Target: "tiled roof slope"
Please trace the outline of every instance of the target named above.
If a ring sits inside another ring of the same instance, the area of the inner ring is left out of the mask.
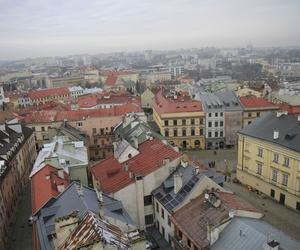
[[[278,106],[261,97],[257,97],[253,95],[251,96],[244,96],[240,97],[240,101],[242,105],[245,109],[278,109]]]
[[[205,195],[203,194],[199,196],[186,205],[175,212],[171,218],[172,222],[182,231],[189,236],[189,237],[198,248],[204,249],[209,246],[209,242],[207,238],[207,225],[209,224],[212,226],[217,226],[229,219],[229,212],[233,210],[244,210],[252,212],[260,212],[245,201],[242,200],[233,194],[220,192],[218,194],[221,203],[220,207],[216,208],[209,203],[205,198]]]
[[[202,103],[199,101],[193,100],[188,96],[183,96],[185,95],[180,96],[175,99],[169,97],[165,97],[163,89],[160,89],[155,96],[155,100],[154,107],[156,111],[160,114],[167,113],[190,112],[202,112],[203,110]]]
[[[249,136],[269,142],[295,151],[300,153],[300,122],[296,116],[292,114],[283,114],[279,117],[277,117],[277,112],[271,112],[261,117],[254,122],[238,132],[243,135]],[[275,130],[279,131],[279,138],[275,140],[273,136]]]
[[[130,184],[134,182],[134,178],[130,178],[130,172],[135,175],[141,175],[145,176],[161,167],[165,158],[169,158],[171,160],[178,158],[183,154],[176,152],[171,146],[164,144],[161,140],[154,138],[156,139],[150,139],[144,142],[139,145],[139,154],[125,162],[121,164],[113,156],[99,163],[92,167],[92,173],[97,180],[101,183],[101,187],[105,193],[113,193],[118,191]],[[125,163],[128,167],[128,171],[124,170]]]
[[[36,90],[28,92],[28,97],[29,95],[30,99],[35,99],[42,98],[59,95],[68,95],[70,92],[68,88],[69,87],[60,87],[58,88],[53,88],[38,90]]]
[[[31,185],[32,207],[32,213],[34,213],[44,205],[50,198],[58,196],[60,192],[58,190],[57,185],[63,185],[66,189],[70,183],[68,174],[64,171],[64,178],[59,177],[58,173],[58,169],[52,166],[47,164],[41,169],[37,172],[31,177]]]

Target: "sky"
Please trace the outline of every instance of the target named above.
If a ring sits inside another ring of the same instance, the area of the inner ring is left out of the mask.
[[[92,54],[117,51],[132,51],[150,49],[158,50],[162,49],[199,48],[208,46],[225,47],[242,47],[250,43],[257,47],[274,46],[300,46],[300,0],[0,0],[0,59],[17,59],[27,57],[58,56],[87,53]]]

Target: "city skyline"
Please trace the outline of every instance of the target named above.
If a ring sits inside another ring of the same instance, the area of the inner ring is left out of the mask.
[[[0,33],[2,37],[0,43],[0,59],[18,59],[28,57],[61,56],[73,54],[93,54],[117,51],[130,51],[150,49],[158,50],[188,48],[211,46],[222,47],[239,47],[251,43],[258,47],[281,46],[300,46],[300,34],[296,32],[300,18],[297,14],[300,8],[300,2],[294,0],[284,1],[243,1],[231,0],[219,1],[215,0],[207,1],[182,0],[174,1],[138,1],[134,0],[124,1],[90,1],[86,3],[79,1],[39,1],[35,0],[23,1],[10,1],[0,0]]]

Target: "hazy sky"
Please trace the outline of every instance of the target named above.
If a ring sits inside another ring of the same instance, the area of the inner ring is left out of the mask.
[[[300,45],[300,0],[146,0],[0,0],[0,59],[10,59],[27,57],[48,56],[87,53],[94,53],[126,50],[167,49],[212,46],[224,47],[229,46],[244,46],[250,42],[255,46],[281,46]]]

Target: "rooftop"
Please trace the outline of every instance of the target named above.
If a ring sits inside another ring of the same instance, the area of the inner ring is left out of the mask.
[[[32,99],[44,98],[47,97],[61,95],[67,95],[71,92],[70,91],[68,87],[61,87],[57,88],[52,88],[37,90],[35,90],[28,92],[28,96]]]
[[[203,111],[202,104],[200,101],[193,100],[187,95],[183,95],[185,94],[177,95],[181,93],[177,93],[172,95],[168,95],[165,93],[167,92],[162,89],[161,89],[156,93],[155,98],[155,105],[154,107],[156,111],[160,114],[167,113],[190,112],[201,112]]]
[[[223,104],[225,111],[242,111],[242,107],[238,97],[236,96],[234,92],[230,91],[219,91],[221,92],[216,92],[215,94]]]
[[[211,245],[207,238],[207,225],[209,224],[213,227],[217,227],[226,221],[230,220],[229,212],[236,210],[244,210],[252,212],[258,212],[256,209],[246,202],[242,200],[235,195],[230,193],[219,192],[215,194],[221,202],[219,207],[214,207],[205,197],[205,193],[199,196],[186,205],[175,212],[171,218],[172,222],[185,234],[189,236],[189,237],[196,246],[202,249]]]
[[[34,213],[42,207],[50,198],[58,196],[60,192],[57,186],[62,186],[66,189],[70,183],[68,174],[63,171],[61,177],[58,173],[59,170],[57,168],[47,164],[39,171],[34,174],[31,178],[31,185],[32,207],[32,213]]]
[[[275,144],[295,151],[300,153],[300,122],[297,116],[290,114],[285,114],[278,112],[274,112],[274,111],[262,116],[254,122],[238,132],[243,135],[249,136]],[[279,135],[277,139],[274,139],[274,131],[278,131]],[[277,114],[281,116],[277,117]]]
[[[56,197],[52,198],[39,210],[35,213],[36,219],[36,225],[40,244],[42,250],[54,249],[52,238],[52,236],[55,232],[55,219],[72,214],[76,211],[80,219],[83,219],[87,212],[90,211],[96,214],[99,214],[99,203],[96,192],[89,187],[83,186],[76,182],[72,182],[66,190]],[[124,208],[121,202],[112,198],[105,194],[103,194],[103,198],[104,214],[106,219],[118,220],[127,223],[133,227],[136,227]]]
[[[274,109],[274,110],[278,109],[278,106],[261,97],[257,97],[253,95],[249,96],[242,96],[240,97],[240,101],[242,105],[245,109]]]
[[[92,167],[92,173],[97,180],[101,183],[101,187],[105,193],[113,193],[118,191],[135,181],[134,177],[130,177],[130,173],[134,175],[140,175],[145,176],[161,167],[165,158],[169,158],[173,160],[180,157],[181,153],[176,152],[171,146],[165,144],[158,139],[154,138],[153,140],[149,139],[145,141],[139,145],[139,154],[121,164],[114,156],[112,156],[104,160]],[[127,165],[128,171],[123,167]]]

